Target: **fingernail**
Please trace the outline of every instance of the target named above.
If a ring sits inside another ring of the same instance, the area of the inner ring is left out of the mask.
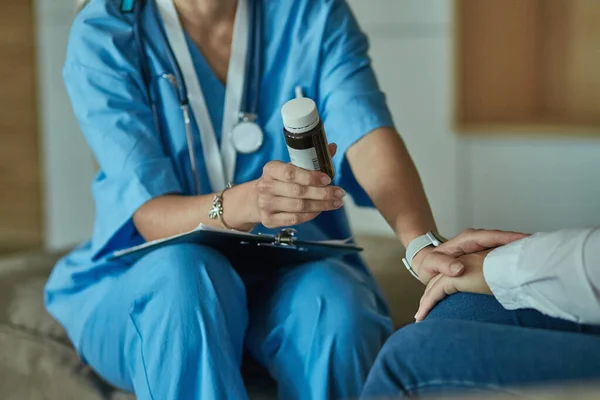
[[[340,199],[344,197],[345,195],[345,191],[341,189],[337,189],[335,192],[335,197],[340,198]]]
[[[455,262],[450,265],[450,271],[455,274],[460,272],[464,269],[464,265],[462,263],[458,262]]]
[[[324,185],[329,185],[331,183],[331,179],[328,177],[325,177],[321,178],[321,183]]]
[[[343,204],[343,202],[339,200],[335,200],[333,204],[335,208],[336,207],[337,209],[337,207],[341,207]]]

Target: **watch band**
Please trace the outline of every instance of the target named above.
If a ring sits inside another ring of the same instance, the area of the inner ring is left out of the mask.
[[[225,192],[229,189],[233,187],[233,183],[229,183],[219,194],[214,196],[211,210],[209,212],[209,219],[216,219],[218,218],[224,228],[228,229],[232,229],[225,222],[223,218],[224,209],[223,204],[223,196]]]
[[[442,238],[437,236],[432,232],[427,232],[427,233],[412,240],[407,247],[405,256],[402,260],[405,266],[412,276],[419,280],[418,276],[412,267],[412,261],[417,254],[422,250],[427,247],[432,246],[437,247],[442,244],[445,240]]]

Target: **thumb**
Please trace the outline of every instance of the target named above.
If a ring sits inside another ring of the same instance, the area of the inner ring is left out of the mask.
[[[427,284],[431,279],[439,274],[446,276],[453,277],[461,275],[464,270],[464,265],[454,257],[439,251],[430,251],[423,259],[417,267],[418,275],[422,282]]]
[[[329,143],[328,146],[329,152],[332,158],[337,152],[337,144],[333,143]]]
[[[433,308],[441,301],[448,296],[457,292],[457,289],[454,283],[455,279],[442,276],[440,278],[432,281],[421,299],[419,307],[415,317],[416,321],[422,321]]]

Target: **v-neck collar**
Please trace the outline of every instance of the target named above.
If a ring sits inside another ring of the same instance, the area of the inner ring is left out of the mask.
[[[222,135],[223,116],[225,103],[226,88],[216,75],[212,70],[201,52],[186,32],[185,36],[192,59],[195,71],[198,77],[199,83],[205,96],[208,110],[216,136],[220,138]]]
[[[198,48],[195,43],[187,33],[185,33],[187,44],[196,68],[196,72],[198,76],[203,77],[208,76],[212,80],[217,83],[220,88],[225,92],[226,87],[217,76],[206,60],[206,59],[202,53]],[[197,70],[201,68],[201,71]]]

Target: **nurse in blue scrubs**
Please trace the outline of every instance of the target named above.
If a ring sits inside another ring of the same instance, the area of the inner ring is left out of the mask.
[[[239,366],[246,350],[275,377],[281,399],[351,398],[359,395],[370,367],[392,328],[384,300],[359,256],[269,271],[253,266],[252,273],[239,273],[224,254],[195,244],[165,246],[133,262],[108,260],[111,252],[194,229],[199,223],[260,233],[294,225],[302,239],[344,239],[352,235],[342,206],[346,191],[362,206],[376,206],[396,232],[401,246],[436,228],[418,174],[396,130],[370,64],[367,41],[344,0],[157,0],[133,5],[133,13],[122,0],[92,0],[79,11],[71,31],[63,77],[80,127],[101,168],[91,186],[97,211],[93,236],[56,264],[45,290],[47,310],[64,326],[82,359],[113,385],[135,393],[139,399],[247,399]],[[280,107],[292,97],[297,86],[316,103],[330,141],[337,144],[333,183],[324,173],[291,167],[282,129]],[[256,99],[256,112],[263,135],[253,151],[241,152],[231,136],[245,92]],[[175,69],[167,48],[173,52],[189,92],[191,135],[187,135]],[[247,43],[252,6],[259,5],[261,21],[259,55]],[[242,62],[248,53],[261,60],[255,89],[241,90],[254,62]],[[215,195],[222,195],[223,220],[209,217]]]

